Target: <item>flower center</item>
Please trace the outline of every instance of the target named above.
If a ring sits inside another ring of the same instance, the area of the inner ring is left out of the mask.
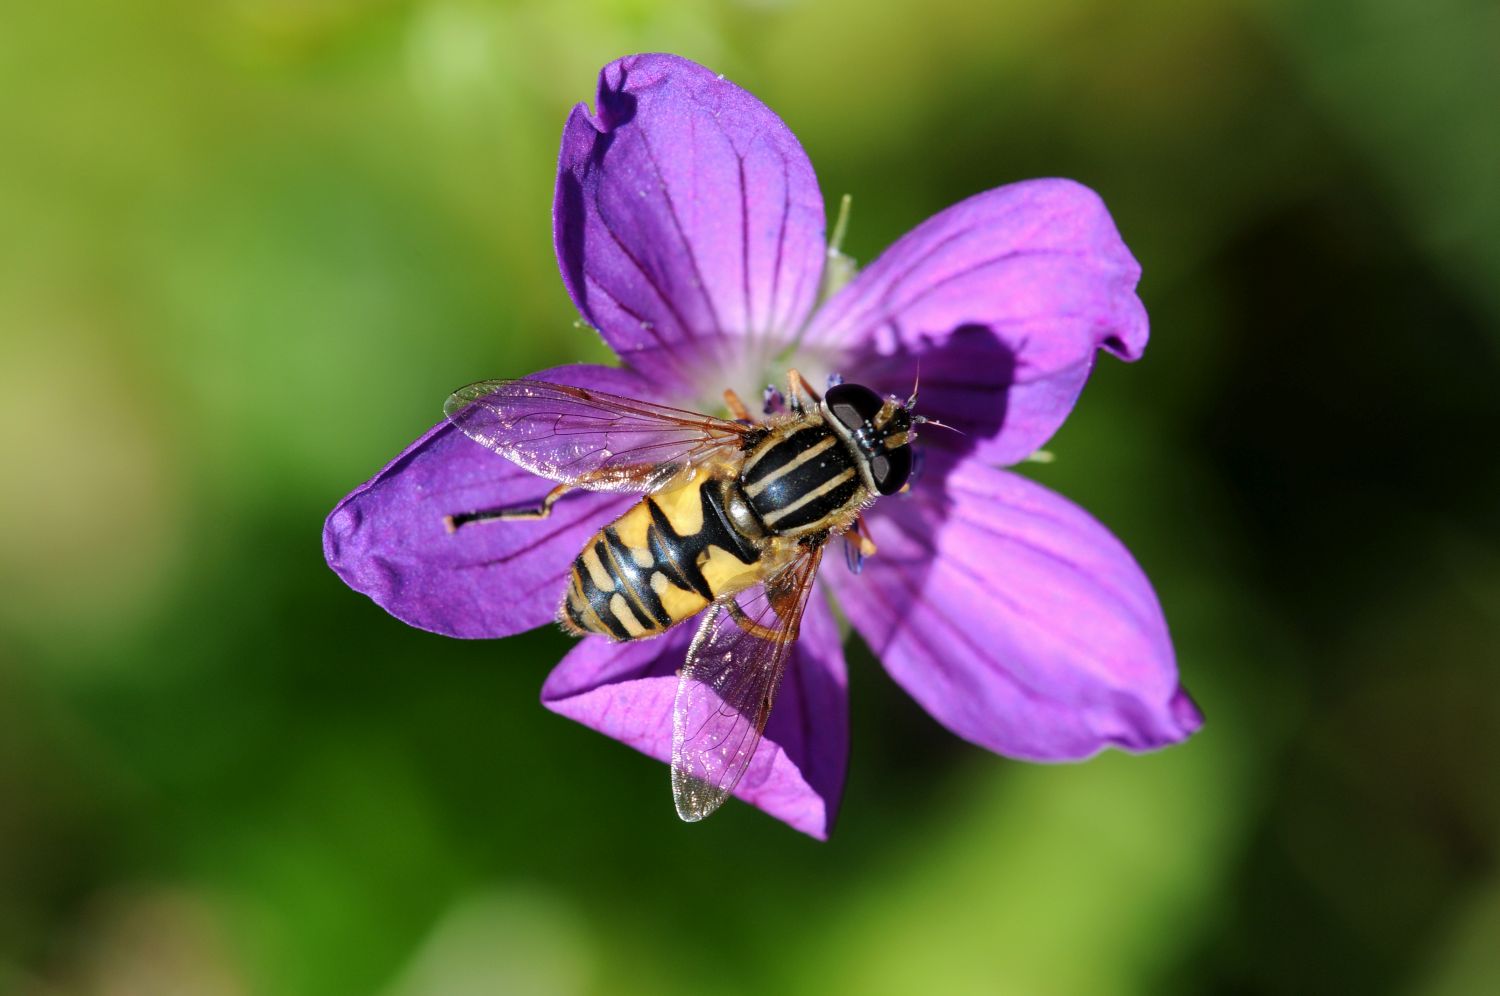
[[[685,408],[730,418],[723,393],[726,389],[731,390],[746,402],[759,418],[768,387],[785,395],[788,389],[788,372],[796,369],[814,389],[822,393],[830,383],[830,378],[840,367],[840,358],[821,350],[784,346],[779,348],[744,349],[741,355],[694,379],[701,387],[696,394],[678,402]]]

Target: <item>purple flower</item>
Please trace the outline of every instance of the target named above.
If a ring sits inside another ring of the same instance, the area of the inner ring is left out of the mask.
[[[1108,746],[1141,752],[1185,739],[1202,721],[1179,681],[1165,621],[1151,586],[1125,548],[1085,511],[1005,469],[1043,446],[1076,402],[1099,348],[1134,361],[1147,342],[1147,318],[1134,289],[1140,272],[1097,195],[1074,181],[1051,179],[1012,184],[971,197],[920,224],[825,302],[817,303],[828,254],[822,197],[810,162],[786,124],[749,93],[694,63],[669,55],[638,55],[609,64],[601,73],[596,111],[575,107],[562,135],[553,232],[563,279],[579,310],[620,357],[621,369],[576,364],[536,377],[707,412],[719,409],[725,387],[751,399],[794,366],[816,385],[833,373],[883,393],[906,393],[920,368],[920,412],[963,431],[923,434],[924,465],[909,494],[880,500],[865,514],[879,551],[857,575],[830,556],[818,579],[896,681],[941,723],[973,743],[1012,757],[1045,761],[1085,758]],[[546,521],[493,523],[446,532],[444,516],[465,510],[533,505],[554,485],[499,458],[443,421],[340,503],[326,521],[327,562],[348,584],[412,626],[463,638],[503,637],[554,621],[572,561],[591,534],[638,498],[580,491],[565,498]],[[815,591],[764,739],[734,794],[809,835],[826,837],[843,790],[848,742],[847,681],[839,628],[825,598]],[[659,759],[670,760],[676,676],[695,628],[689,623],[655,639],[618,644],[586,637],[559,663],[541,690],[544,705]]]

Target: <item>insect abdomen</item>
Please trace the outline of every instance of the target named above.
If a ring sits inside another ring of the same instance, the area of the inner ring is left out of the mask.
[[[561,615],[565,627],[580,633],[597,633],[620,641],[653,636],[696,614],[717,598],[746,588],[758,578],[759,547],[733,524],[724,508],[732,482],[704,476],[647,497],[593,537],[575,561]]]

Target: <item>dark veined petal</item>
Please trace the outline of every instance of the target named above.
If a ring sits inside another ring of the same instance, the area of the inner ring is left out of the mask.
[[[622,58],[601,70],[595,114],[581,104],[572,111],[562,139],[554,213],[555,244],[564,280],[578,308],[628,365],[661,381],[667,393],[687,398],[699,392],[701,376],[733,368],[750,353],[758,355],[794,334],[810,310],[824,261],[824,206],[812,167],[795,136],[773,112],[748,92],[694,63],[676,56],[649,54]]]
[[[815,315],[803,342],[845,351],[844,376],[904,396],[921,370],[920,412],[963,430],[964,437],[928,434],[930,444],[972,453],[990,463],[1013,464],[1045,444],[1071,410],[1101,347],[1128,361],[1140,356],[1148,338],[1147,317],[1135,290],[1140,271],[1097,194],[1069,180],[1047,179],[1013,184],[976,195],[937,214],[896,242]]]
[[[802,628],[760,745],[733,795],[812,837],[826,840],[842,794],[848,756],[848,709],[845,664],[837,627],[822,596],[813,594],[803,618]],[[659,760],[671,763],[673,744],[673,708],[679,685],[677,670],[682,667],[697,622],[687,622],[657,639],[619,644],[595,637],[585,638],[552,672],[542,690],[543,705]],[[663,772],[661,805],[672,806],[667,776]]]
[[[631,496],[577,492],[561,499],[546,520],[469,523],[449,533],[443,517],[473,511],[534,506],[554,485],[493,453],[445,421],[431,429],[380,472],[341,501],[324,524],[324,549],[328,563],[350,587],[367,595],[397,618],[419,628],[461,638],[502,638],[554,620],[563,596],[568,569],[590,535],[637,499]],[[544,372],[536,377],[633,396],[651,397],[653,390],[631,372],[580,364]]]
[[[826,572],[849,619],[892,675],[929,713],[958,735],[999,753],[1035,761],[1086,758],[1108,745],[1141,752],[1183,740],[1201,726],[1201,716],[1179,685],[1173,650],[1160,606],[1147,578],[1120,542],[1080,508],[1023,476],[935,453],[910,500],[886,499],[872,512],[871,525],[879,550],[858,577],[841,570]]]

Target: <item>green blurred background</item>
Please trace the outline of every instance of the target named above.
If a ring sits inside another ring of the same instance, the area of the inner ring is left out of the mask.
[[[1486,0],[919,3],[146,0],[135,3],[5,4],[0,52],[0,993],[101,994],[859,993],[1500,992],[1500,469],[1500,7]],[[900,693],[861,646],[850,648],[854,754],[842,817],[829,844],[816,843],[739,804],[697,827],[675,820],[663,767],[540,708],[536,692],[568,641],[548,630],[503,642],[461,643],[410,630],[343,586],[322,562],[318,532],[330,506],[431,423],[454,386],[606,354],[576,319],[556,272],[548,226],[556,146],[565,115],[610,58],[641,50],[673,50],[725,72],[778,110],[806,144],[829,200],[855,195],[849,249],[864,261],[918,220],[965,195],[1021,177],[1071,175],[1101,190],[1141,263],[1154,343],[1136,367],[1105,360],[1036,477],[1090,508],[1131,546],[1156,583],[1208,727],[1186,747],[1059,768],[1010,763],[955,740]]]

